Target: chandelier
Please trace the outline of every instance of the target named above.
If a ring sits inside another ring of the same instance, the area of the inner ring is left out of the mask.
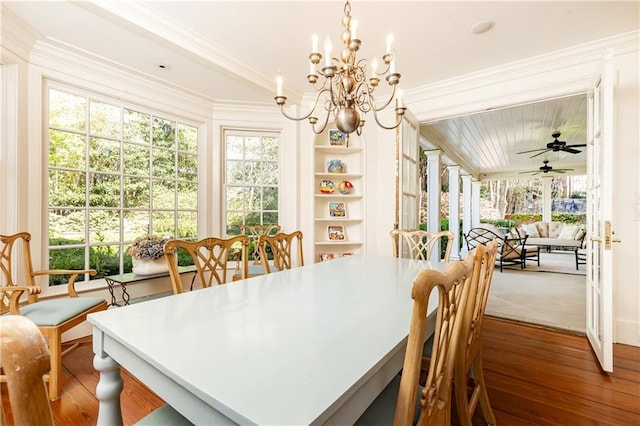
[[[362,44],[356,35],[357,21],[350,16],[351,4],[346,0],[342,22],[344,29],[342,36],[342,48],[339,57],[331,57],[331,42],[328,36],[325,42],[324,64],[320,66],[323,56],[318,50],[317,35],[312,37],[312,51],[309,55],[309,72],[307,80],[317,92],[310,111],[302,117],[290,116],[284,109],[288,97],[283,95],[283,82],[282,75],[278,74],[275,100],[285,118],[298,121],[308,119],[315,134],[323,133],[331,116],[335,117],[335,125],[342,133],[349,134],[355,131],[359,136],[365,123],[363,115],[371,111],[379,127],[390,130],[398,127],[406,110],[397,87],[401,76],[396,70],[395,53],[392,49],[392,36],[387,37],[387,49],[382,59],[385,69],[378,74],[375,57],[371,63],[371,74],[367,77],[367,59],[356,60],[356,54]],[[382,76],[391,88],[391,94],[381,105],[377,104],[373,94],[380,81]],[[395,98],[395,124],[391,126],[382,125],[378,117],[378,112],[387,108]],[[319,114],[324,116],[319,124]]]

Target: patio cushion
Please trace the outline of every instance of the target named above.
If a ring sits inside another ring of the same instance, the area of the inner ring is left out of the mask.
[[[558,238],[559,235],[561,231],[564,226],[564,224],[559,222],[551,222],[549,225],[549,233],[548,237],[551,238]]]
[[[538,229],[535,224],[524,224],[523,223],[522,228],[526,234],[527,235],[531,238],[539,238],[540,236]]]
[[[544,238],[550,237],[549,236],[549,224],[546,222],[540,222],[540,221],[534,223],[538,231],[539,237]]]
[[[559,239],[575,239],[576,234],[579,230],[579,226],[577,225],[573,225],[565,224],[560,233],[558,236]]]

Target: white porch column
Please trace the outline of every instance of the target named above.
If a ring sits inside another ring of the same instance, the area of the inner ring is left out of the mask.
[[[436,233],[440,231],[441,182],[440,175],[440,162],[442,151],[437,150],[427,152],[427,192],[428,198],[427,227],[427,231],[431,233]],[[436,262],[439,258],[439,251],[435,249],[432,253],[432,260]]]
[[[552,190],[551,189],[552,178],[553,177],[549,176],[542,177],[543,187],[543,209],[542,220],[545,222],[550,223],[551,221],[552,204],[551,200],[552,200],[551,194]]]
[[[480,225],[480,182],[474,179],[471,183],[472,205],[472,226]]]
[[[471,181],[472,177],[469,174],[463,171],[461,175],[462,180],[463,204],[462,214],[463,218],[463,234],[467,235],[472,227],[471,223],[472,219],[472,207],[471,209],[472,201]],[[468,251],[466,244],[464,241],[460,252],[460,256],[463,260],[465,258]]]
[[[460,184],[460,166],[458,165],[447,166],[449,178],[449,230],[454,234],[452,247],[450,255],[450,260],[456,260],[460,258],[459,250],[460,242],[459,206]]]

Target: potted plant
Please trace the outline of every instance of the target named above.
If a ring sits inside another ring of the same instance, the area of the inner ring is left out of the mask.
[[[168,271],[168,265],[164,255],[163,246],[170,239],[167,237],[162,237],[154,235],[148,235],[136,238],[131,246],[127,250],[127,254],[132,257],[133,273],[140,275],[148,275],[160,273]]]

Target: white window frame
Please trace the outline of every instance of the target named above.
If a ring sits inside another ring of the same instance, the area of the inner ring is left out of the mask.
[[[46,80],[42,86],[44,103],[42,119],[43,127],[43,149],[45,169],[44,182],[48,181],[49,164],[48,160],[49,156],[49,93],[51,89],[61,91],[119,107],[150,115],[158,118],[165,119],[196,128],[198,134],[197,139],[197,183],[198,188],[197,207],[193,209],[178,208],[177,199],[173,211],[194,211],[197,216],[197,232],[199,236],[202,225],[203,216],[200,211],[200,207],[203,203],[203,171],[204,163],[201,159],[203,143],[203,133],[206,133],[206,126],[193,120],[185,118],[176,112],[159,111],[136,102],[109,97],[88,89],[83,89],[50,80]],[[120,249],[120,270],[122,272],[124,253],[131,241],[122,241],[122,230],[120,230],[120,241],[107,244],[94,244],[89,239],[88,224],[85,231],[86,241],[81,247],[101,245],[118,245]],[[43,190],[44,208],[43,212],[46,231],[44,235],[47,242],[43,245],[48,256],[49,250],[48,240],[49,236],[48,231],[49,211],[50,207],[48,197],[48,186],[44,185]],[[105,284],[102,279],[91,280],[91,284],[84,285],[83,288],[90,289],[101,287]],[[44,289],[53,289],[60,286],[50,286],[43,280],[42,285]],[[150,201],[149,212],[167,209],[154,209]],[[116,209],[122,212],[126,210],[121,203]],[[85,256],[85,266],[89,267],[88,252]],[[90,138],[90,130],[86,128],[86,135]],[[58,291],[47,291],[47,293],[58,293]],[[122,214],[119,224],[122,228]],[[121,170],[120,177],[126,176]],[[65,248],[77,247],[81,246],[65,246]],[[149,177],[152,181],[154,178],[150,173]],[[182,182],[176,177],[176,182]],[[85,219],[88,223],[88,214]],[[85,209],[90,209],[85,204]],[[174,228],[178,226],[176,221]]]
[[[231,134],[239,136],[261,136],[259,137],[269,136],[278,138],[277,172],[278,176],[278,183],[276,184],[278,191],[278,204],[277,208],[278,224],[282,225],[282,207],[283,203],[282,196],[283,192],[282,187],[283,166],[282,162],[283,158],[283,135],[281,130],[273,129],[249,128],[223,127],[221,136],[222,154],[222,179],[223,185],[221,205],[222,214],[221,227],[223,233],[228,236],[227,233],[228,226],[227,221],[228,214],[227,205],[227,192],[229,187],[238,185],[230,185],[227,181],[227,135]],[[270,212],[273,210],[260,210],[261,214],[261,225],[262,223],[262,217],[264,212]],[[251,212],[254,210],[241,210],[244,212]],[[242,161],[257,161],[255,160],[244,160],[244,156]]]

